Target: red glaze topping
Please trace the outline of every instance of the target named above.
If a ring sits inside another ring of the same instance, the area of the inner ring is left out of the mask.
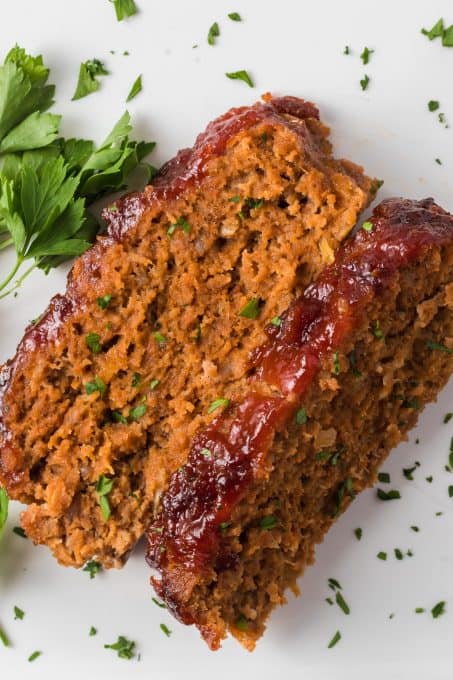
[[[146,209],[157,202],[176,199],[195,184],[202,180],[209,160],[224,153],[229,141],[236,135],[262,122],[282,124],[282,115],[289,115],[283,122],[302,135],[304,130],[300,123],[303,118],[319,118],[319,112],[315,105],[295,97],[273,98],[269,95],[264,95],[264,103],[259,102],[252,106],[232,109],[222,116],[209,124],[205,132],[199,135],[193,148],[180,151],[175,158],[163,166],[151,185],[142,193],[132,193],[120,199],[111,208],[104,211],[103,216],[109,224],[107,237],[103,237],[79,259],[79,272],[95,274],[105,249],[112,240],[120,241],[126,238],[128,233],[139,221]],[[3,367],[0,373],[0,446],[6,443],[9,434],[2,418],[4,398],[13,379],[14,372],[23,360],[28,360],[30,354],[57,338],[60,328],[73,311],[80,308],[84,303],[77,291],[77,280],[73,280],[70,272],[66,294],[55,296],[39,322],[27,329],[14,358]]]
[[[187,463],[174,474],[162,502],[162,510],[148,533],[148,563],[161,571],[161,580],[152,579],[156,589],[176,615],[187,623],[191,623],[190,617],[178,603],[178,584],[187,583],[189,575],[208,569],[214,564],[218,570],[232,562],[222,542],[222,523],[229,521],[236,505],[245,494],[251,483],[263,473],[267,453],[275,435],[294,414],[324,359],[330,356],[359,321],[368,303],[404,267],[410,264],[426,249],[451,244],[453,237],[453,218],[428,199],[421,202],[390,198],[374,211],[371,233],[361,229],[338,251],[336,259],[285,313],[280,327],[271,326],[267,330],[269,341],[255,351],[251,361],[256,370],[248,395],[233,404],[194,439]],[[277,389],[274,397],[264,395],[261,380]]]

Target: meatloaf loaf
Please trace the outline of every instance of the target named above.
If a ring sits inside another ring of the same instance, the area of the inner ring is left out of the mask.
[[[39,322],[28,328],[15,357],[0,370],[0,480],[11,497],[29,505],[21,517],[24,530],[34,542],[48,545],[60,563],[77,566],[94,557],[106,567],[120,566],[150,521],[171,473],[186,461],[192,436],[220,412],[233,392],[247,384],[248,354],[265,339],[264,328],[273,318],[276,325],[280,314],[317,274],[355,224],[359,214],[372,197],[375,186],[354,163],[332,158],[327,128],[320,122],[316,106],[294,97],[266,98],[261,104],[232,110],[209,125],[192,148],[181,152],[161,170],[154,183],[142,194],[130,195],[107,210],[108,233],[73,265],[65,295],[55,297]]]
[[[161,573],[151,579],[157,591],[174,614],[186,624],[195,624],[212,649],[216,649],[228,630],[250,650],[263,632],[269,611],[284,600],[285,588],[295,588],[296,579],[313,560],[315,546],[357,493],[374,482],[377,469],[393,446],[405,438],[425,404],[434,399],[453,371],[453,218],[428,199],[420,202],[396,199],[383,202],[359,232],[338,250],[336,259],[267,331],[269,340],[256,349],[251,363],[249,384],[232,392],[229,407],[195,436],[187,463],[173,474],[160,511],[149,531],[148,562]]]

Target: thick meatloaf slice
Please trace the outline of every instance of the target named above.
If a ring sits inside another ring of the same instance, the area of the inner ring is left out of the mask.
[[[434,399],[453,371],[453,218],[429,199],[419,202],[397,199],[382,202],[368,223],[338,251],[336,260],[281,317],[281,325],[268,327],[268,341],[255,351],[249,386],[233,394],[230,407],[196,435],[186,464],[174,473],[162,501],[162,509],[149,531],[148,563],[161,572],[151,581],[172,612],[186,624],[196,624],[212,649],[217,649],[228,630],[250,650],[264,630],[266,617],[274,606],[285,601],[285,588],[296,589],[296,579],[313,560],[315,545],[322,540],[327,530],[358,492],[374,483],[377,469],[392,448],[404,438],[426,403]]]
[[[93,557],[107,567],[120,565],[148,525],[171,473],[187,460],[192,435],[211,421],[210,404],[246,383],[249,352],[265,339],[264,329],[317,274],[355,224],[359,214],[373,194],[373,184],[354,163],[333,160],[326,127],[319,120],[316,106],[295,98],[267,98],[260,104],[233,110],[209,125],[192,148],[181,152],[163,168],[154,183],[144,193],[129,196],[108,210],[109,233],[74,264],[65,296],[55,296],[40,322],[28,328],[14,359],[4,366],[0,378],[0,479],[12,497],[30,505],[22,516],[23,527],[33,542],[47,544],[62,564],[79,566]]]

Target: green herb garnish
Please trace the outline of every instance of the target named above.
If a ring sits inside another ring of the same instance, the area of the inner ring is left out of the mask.
[[[167,342],[167,338],[161,333],[158,331],[157,331],[153,333],[155,339],[159,345],[163,345]]]
[[[450,485],[448,488],[448,494],[449,498],[453,498],[453,485]]]
[[[453,413],[451,412],[447,413],[446,413],[443,419],[443,423],[446,424],[453,418]]]
[[[219,26],[217,22],[214,22],[211,26],[208,32],[208,35],[207,40],[208,44],[212,46],[215,44],[215,40],[220,34]]]
[[[360,85],[362,90],[365,91],[368,87],[370,80],[369,76],[365,74],[363,78],[360,81]]]
[[[362,229],[367,232],[369,233],[372,232],[373,226],[372,222],[368,221],[365,221],[362,225]]]
[[[335,351],[333,355],[333,374],[337,376],[340,372],[340,367],[339,352]]]
[[[306,424],[308,419],[307,414],[305,408],[300,408],[296,413],[295,420],[298,425],[302,425]]]
[[[0,487],[0,536],[7,521],[8,513],[9,499],[6,490],[2,487]]]
[[[384,472],[380,472],[379,474],[378,472],[378,481],[382,483],[390,483],[391,479],[389,473]]]
[[[170,238],[175,232],[177,228],[181,228],[184,233],[190,233],[191,227],[187,220],[182,216],[180,216],[175,223],[170,225],[167,231],[167,236]]]
[[[10,647],[11,645],[10,639],[9,638],[4,630],[0,627],[0,640],[5,647]]]
[[[391,490],[387,492],[379,488],[377,490],[377,496],[380,500],[384,501],[388,501],[401,498],[401,493],[397,490]]]
[[[344,613],[344,614],[349,615],[350,613],[350,608],[348,604],[346,602],[340,591],[337,591],[336,594],[335,600],[337,604]]]
[[[92,560],[91,560],[87,562],[82,571],[90,573],[89,574],[90,580],[95,578],[96,575],[102,570],[102,566],[99,562]]]
[[[444,32],[444,28],[443,19],[441,18],[432,28],[428,30],[429,29],[421,28],[421,33],[426,36],[427,36],[430,41],[438,37],[442,37]]]
[[[228,17],[233,21],[238,22],[242,21],[242,19],[239,13],[235,12],[232,12],[228,14]]]
[[[172,633],[172,632],[164,623],[160,623],[160,628],[164,634],[168,637],[170,637]]]
[[[94,626],[91,626],[89,632],[89,636],[94,636],[96,635],[98,631],[97,630]]]
[[[12,531],[17,535],[25,539],[27,539],[27,537],[23,528],[19,526],[15,526]]]
[[[328,579],[328,586],[334,591],[338,590],[337,589],[341,590],[343,588],[342,587],[338,580],[335,579],[331,577],[329,578]]]
[[[166,605],[162,602],[157,599],[158,598],[152,597],[152,600],[155,605],[161,608],[162,608],[166,609]]]
[[[359,527],[354,530],[354,533],[357,539],[358,540],[360,541],[363,533],[362,528]]]
[[[72,100],[77,100],[95,92],[100,89],[100,82],[97,77],[109,74],[104,65],[99,59],[93,59],[81,63],[79,70],[78,82]]]
[[[209,459],[212,458],[212,453],[210,449],[206,448],[202,448],[200,452],[200,454],[204,457]]]
[[[131,386],[135,388],[139,386],[141,381],[141,374],[134,371],[131,382]]]
[[[114,422],[122,424],[127,424],[128,422],[127,418],[119,411],[111,411],[111,416]]]
[[[344,48],[343,53],[345,55],[350,55],[350,48],[347,44]]]
[[[271,529],[275,528],[278,524],[277,518],[273,515],[269,515],[264,517],[260,520],[260,528],[268,530]]]
[[[142,403],[131,409],[129,415],[129,420],[132,421],[137,421],[141,418],[143,417],[146,412],[147,408],[146,404]]]
[[[439,101],[435,100],[430,100],[428,103],[428,110],[431,112],[433,112],[439,109],[439,105],[440,107]]]
[[[362,61],[364,65],[368,64],[370,60],[371,54],[374,53],[374,50],[367,47],[364,47],[364,48],[360,56],[360,58]]]
[[[432,608],[431,613],[433,618],[437,618],[445,613],[445,608],[446,602],[444,601],[440,601]]]
[[[87,395],[90,395],[96,392],[99,392],[102,399],[104,397],[106,390],[106,386],[100,377],[95,377],[95,379],[89,382],[84,384],[85,390]]]
[[[128,659],[133,659],[134,655],[135,642],[127,639],[126,637],[119,635],[116,643],[110,644],[104,644],[104,648],[113,650],[117,652],[119,658]]]
[[[107,294],[105,295],[97,298],[96,302],[99,307],[104,310],[108,307],[112,298],[112,294]]]
[[[151,391],[155,390],[160,383],[160,380],[156,379],[153,379],[150,383],[150,389]]]
[[[378,559],[383,560],[381,561],[386,561],[387,559],[387,553],[383,551],[380,551],[377,555]]]
[[[252,298],[241,310],[239,313],[239,316],[250,319],[255,319],[259,316],[261,309],[261,302],[260,298]]]
[[[425,612],[425,609],[421,607],[418,607],[414,609],[415,613],[420,614]]]
[[[25,613],[22,609],[17,606],[14,606],[14,619],[17,620],[23,620],[25,615]]]
[[[377,319],[374,325],[371,330],[372,330],[372,333],[376,339],[382,340],[385,337],[383,332],[380,326],[380,323]]]
[[[240,631],[245,632],[248,628],[248,621],[244,615],[240,615],[242,616],[239,616],[235,623],[235,627]]]
[[[334,647],[341,639],[341,635],[340,631],[337,631],[327,646],[329,649]]]
[[[28,662],[32,662],[42,655],[42,651],[34,651],[28,658]]]
[[[395,556],[397,560],[401,560],[403,559],[403,555],[402,551],[398,548],[395,548],[394,551]]]
[[[129,102],[135,98],[142,90],[142,75],[139,75],[134,82],[127,97],[126,102]]]
[[[282,321],[281,317],[277,316],[274,316],[270,321],[270,322],[273,326],[280,327],[282,323]]]
[[[136,14],[138,10],[134,0],[109,0],[114,4],[116,15],[117,20],[121,21],[126,18],[130,17]]]
[[[101,475],[97,483],[95,488],[97,493],[99,497],[99,502],[102,514],[104,521],[108,520],[111,514],[111,510],[108,497],[112,490],[115,480],[111,478],[107,478],[105,475]]]
[[[91,332],[86,335],[85,339],[86,345],[94,354],[100,353],[102,350],[102,346],[100,341],[100,337],[97,333]]]
[[[240,80],[247,84],[249,87],[253,88],[254,84],[250,76],[246,70],[240,70],[235,72],[225,73],[225,74],[229,79],[236,80]]]
[[[431,341],[427,341],[426,345],[428,349],[440,351],[445,352],[451,354],[453,354],[453,349],[451,349],[442,344],[435,342]]]
[[[236,195],[229,198],[229,202],[236,204],[240,203],[241,199],[241,196],[237,195]]]
[[[230,399],[222,398],[218,398],[212,402],[208,409],[208,414],[210,414],[219,408],[227,409],[229,407],[230,403]]]

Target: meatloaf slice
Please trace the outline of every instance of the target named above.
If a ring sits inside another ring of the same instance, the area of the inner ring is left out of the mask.
[[[55,296],[40,322],[28,328],[15,357],[0,372],[0,480],[12,497],[29,505],[21,520],[27,535],[36,543],[47,544],[62,564],[79,566],[93,557],[107,567],[120,565],[149,523],[171,473],[186,461],[192,436],[219,412],[212,409],[246,382],[249,352],[265,339],[264,328],[313,279],[357,221],[358,216],[373,194],[373,184],[354,163],[333,160],[326,127],[320,122],[316,106],[295,98],[266,98],[264,102],[231,111],[208,126],[192,149],[184,150],[163,168],[152,186],[115,204],[108,212],[109,233],[74,264],[65,296]]]
[[[249,650],[264,631],[266,618],[274,606],[285,601],[285,588],[296,590],[296,579],[313,560],[315,545],[322,540],[327,530],[358,492],[374,483],[377,469],[392,448],[404,438],[426,403],[434,399],[453,371],[453,218],[428,199],[420,202],[395,199],[380,204],[370,221],[338,251],[336,259],[281,317],[281,324],[267,327],[268,341],[255,351],[249,386],[232,394],[231,405],[195,436],[187,463],[174,473],[162,501],[162,509],[149,530],[148,562],[161,573],[151,579],[158,593],[181,622],[196,625],[211,648],[216,649],[229,630]]]

